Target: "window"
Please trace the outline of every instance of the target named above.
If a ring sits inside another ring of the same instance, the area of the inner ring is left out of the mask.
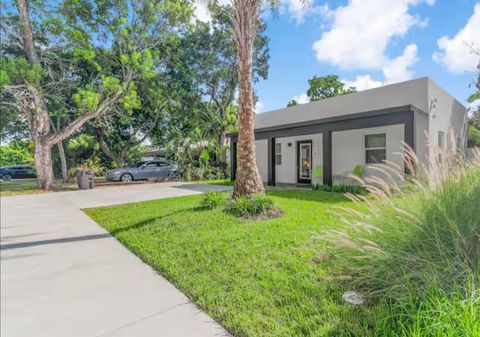
[[[439,131],[438,134],[438,146],[440,149],[444,149],[445,147],[445,133],[443,131]]]
[[[375,134],[365,135],[365,140],[366,162],[367,164],[376,163],[381,163],[386,160],[386,133],[381,133],[379,134]]]
[[[281,143],[276,143],[275,146],[275,164],[277,165],[281,165],[282,160],[281,149]]]

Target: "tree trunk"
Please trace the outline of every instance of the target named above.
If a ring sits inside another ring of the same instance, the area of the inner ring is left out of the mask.
[[[57,144],[58,148],[61,165],[61,170],[63,182],[67,182],[68,180],[68,176],[66,159],[63,145],[63,141],[59,141]]]
[[[54,180],[52,165],[51,149],[52,145],[38,139],[35,143],[35,149],[34,156],[35,164],[37,172],[37,183],[39,188],[42,189],[49,190],[55,187]]]
[[[238,121],[239,125],[237,149],[237,168],[233,197],[244,196],[250,196],[258,193],[263,194],[264,190],[262,179],[257,168],[256,159],[254,129],[254,107],[252,83],[252,67],[253,45],[256,34],[256,27],[259,17],[260,1],[244,0],[235,0],[235,17],[234,21],[237,52],[239,87],[239,97],[238,101],[239,105]]]

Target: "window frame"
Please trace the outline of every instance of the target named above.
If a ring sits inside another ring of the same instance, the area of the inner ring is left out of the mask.
[[[364,140],[365,164],[368,165],[382,164],[386,159],[387,161],[387,133],[385,132],[374,132],[372,133],[365,133],[364,136]],[[383,135],[385,141],[385,145],[384,146],[376,147],[367,147],[367,137],[372,136],[381,136]],[[371,162],[369,159],[368,152],[371,151],[380,151],[384,151],[384,159],[380,161]]]
[[[274,152],[275,160],[275,165],[279,166],[282,165],[282,143],[280,142],[276,142],[275,145],[275,154]],[[279,157],[280,159],[280,160],[278,159]],[[276,150],[278,150],[279,148],[279,151]],[[278,149],[277,148],[278,145]]]

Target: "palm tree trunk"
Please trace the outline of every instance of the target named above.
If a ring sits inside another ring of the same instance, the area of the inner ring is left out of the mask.
[[[234,19],[235,37],[237,50],[239,89],[239,122],[237,149],[237,168],[233,197],[244,196],[249,196],[260,193],[264,194],[264,189],[261,176],[257,167],[256,160],[254,129],[254,106],[252,82],[252,66],[253,46],[259,17],[260,7],[260,0],[235,0],[234,5],[235,15]]]

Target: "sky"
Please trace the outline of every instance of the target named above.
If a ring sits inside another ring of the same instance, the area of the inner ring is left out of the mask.
[[[257,113],[268,111],[285,107],[288,101],[294,98],[300,103],[307,103],[308,78],[332,74],[338,75],[343,82],[360,90],[426,76],[431,78],[466,106],[466,99],[473,91],[472,83],[475,77],[474,72],[479,62],[479,57],[472,53],[467,43],[480,50],[480,0],[311,0],[304,6],[300,0],[281,0],[275,12],[265,9],[262,16],[268,27],[266,33],[269,38],[270,57],[268,78],[255,84],[255,89],[259,99],[256,108]],[[200,2],[196,10],[197,18],[208,21],[208,15]]]

